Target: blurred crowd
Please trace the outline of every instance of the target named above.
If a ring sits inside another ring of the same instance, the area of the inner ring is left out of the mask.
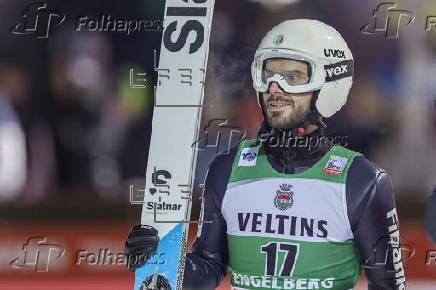
[[[100,15],[104,13],[120,18],[162,19],[164,1],[84,1],[48,2],[50,8],[66,13],[65,22],[46,39],[10,33],[9,28],[22,20],[22,12],[28,1],[0,0],[0,154],[0,204],[29,203],[61,199],[85,199],[91,202],[96,197],[112,202],[122,202],[128,207],[128,185],[144,179],[150,134],[153,103],[153,85],[156,81],[153,52],[160,49],[161,32],[136,32],[129,35],[116,32],[74,31],[75,18],[80,15]],[[398,39],[387,39],[382,35],[369,35],[360,33],[360,28],[371,21],[372,11],[377,5],[377,1],[366,1],[355,5],[349,1],[304,1],[218,0],[215,7],[206,84],[205,106],[202,122],[204,127],[211,119],[227,119],[230,125],[246,130],[247,137],[256,136],[261,117],[250,77],[250,64],[258,43],[263,35],[275,24],[290,18],[309,18],[321,20],[337,28],[348,42],[355,59],[355,78],[347,106],[333,118],[326,120],[328,126],[327,135],[345,136],[348,148],[360,151],[392,173],[395,189],[399,200],[426,200],[435,184],[436,163],[435,140],[435,84],[431,77],[435,69],[436,34],[428,35],[419,25],[405,29]],[[216,154],[214,149],[199,152],[197,183],[201,183],[208,165]],[[130,88],[130,72],[132,68],[145,74],[146,88]],[[422,13],[411,1],[403,1],[418,13]]]
[[[97,16],[105,13],[122,18],[141,17],[145,19],[161,18],[164,2],[156,7],[149,7],[142,1],[133,1],[127,6],[117,1],[106,1],[102,3],[62,3],[48,2],[49,8],[66,14],[65,22],[45,39],[38,39],[30,35],[13,35],[8,28],[23,20],[21,14],[29,3],[25,1],[0,1],[1,6],[0,82],[0,201],[35,202],[60,196],[71,199],[81,196],[92,198],[95,194],[107,199],[117,199],[123,190],[122,186],[131,179],[140,178],[144,175],[151,118],[152,102],[153,49],[158,49],[161,35],[157,32],[150,32],[145,34],[127,35],[118,33],[86,31],[74,32],[75,18],[83,14]],[[130,89],[130,69],[146,73],[146,88]]]

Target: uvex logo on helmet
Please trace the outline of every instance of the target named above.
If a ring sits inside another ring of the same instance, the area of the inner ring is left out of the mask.
[[[345,52],[344,50],[336,49],[325,49],[324,47],[324,55],[327,57],[335,57],[345,59]]]
[[[326,74],[326,76],[325,81],[328,82],[333,81],[347,77],[352,76],[354,72],[353,60],[346,60],[332,64],[326,65],[324,66]]]

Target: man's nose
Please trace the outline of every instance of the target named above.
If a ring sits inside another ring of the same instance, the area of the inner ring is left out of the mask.
[[[269,88],[269,92],[272,94],[283,94],[284,92],[277,82],[275,82],[275,81],[271,83]]]

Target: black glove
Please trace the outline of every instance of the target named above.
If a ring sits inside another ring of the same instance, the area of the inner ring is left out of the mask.
[[[155,253],[159,242],[158,231],[154,228],[150,226],[146,225],[139,225],[134,226],[129,233],[129,234],[125,243],[125,253],[127,260],[126,266],[127,270],[134,272],[138,267],[146,263],[150,256]]]

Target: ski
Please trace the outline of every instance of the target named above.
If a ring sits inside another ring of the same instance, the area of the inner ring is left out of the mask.
[[[211,24],[213,15],[214,0],[198,0],[194,1],[178,0],[166,0],[164,22],[165,26],[160,53],[158,72],[158,80],[155,90],[152,130],[146,174],[146,182],[141,224],[152,226],[157,229],[160,239],[156,254],[157,259],[152,258],[135,271],[134,290],[155,289],[163,280],[169,284],[158,289],[182,289],[184,267],[192,197],[197,151],[194,145],[198,138],[201,117]]]

